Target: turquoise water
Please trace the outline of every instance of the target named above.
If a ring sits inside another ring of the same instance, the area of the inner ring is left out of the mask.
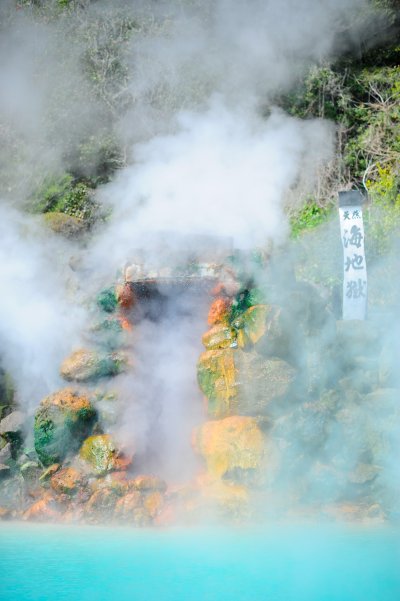
[[[400,601],[400,532],[388,528],[284,526],[258,530],[240,529],[147,531],[131,529],[3,524],[0,528],[0,601],[103,601],[182,601]]]

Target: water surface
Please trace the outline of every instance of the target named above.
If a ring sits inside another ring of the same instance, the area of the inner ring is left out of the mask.
[[[10,524],[0,526],[0,601],[100,601],[105,600],[126,601],[367,601],[400,601],[400,531],[384,527],[285,526],[257,529],[191,529],[156,531],[119,528]]]

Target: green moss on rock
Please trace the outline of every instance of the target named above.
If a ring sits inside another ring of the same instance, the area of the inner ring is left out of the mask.
[[[34,429],[34,437],[35,449],[40,460],[46,466],[60,462],[69,454],[77,451],[82,441],[89,434],[96,417],[96,413],[86,396],[77,393],[70,389],[64,389],[43,399],[35,414]]]

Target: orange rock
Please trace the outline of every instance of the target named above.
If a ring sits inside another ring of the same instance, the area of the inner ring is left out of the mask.
[[[154,519],[154,525],[160,527],[168,527],[173,525],[177,523],[177,516],[176,509],[170,504],[163,506],[158,514]]]
[[[71,388],[66,388],[46,397],[41,401],[40,406],[45,408],[50,407],[58,407],[61,409],[75,413],[82,410],[91,410],[91,405],[89,399],[83,394],[79,393]]]
[[[11,510],[7,508],[3,507],[0,506],[0,520],[5,520],[10,518],[11,516]]]
[[[120,315],[118,318],[122,328],[123,329],[126,331],[132,331],[133,328],[131,323],[127,317]]]
[[[162,507],[164,503],[164,497],[159,491],[155,491],[146,496],[143,503],[144,507],[150,518],[154,519],[159,512],[160,512]]]
[[[245,416],[233,416],[217,421],[210,421],[195,429],[193,436],[193,445],[196,451],[205,459],[208,471],[212,476],[221,477],[234,469],[247,470],[255,470],[260,469],[265,451],[265,438],[258,425],[256,418]]]
[[[134,306],[136,299],[134,291],[132,286],[129,281],[125,283],[116,287],[116,297],[120,307],[126,310],[130,310]]]
[[[114,515],[117,519],[128,520],[132,517],[134,520],[136,510],[142,506],[142,494],[138,491],[133,491],[126,494],[119,499],[116,504],[115,508]]]
[[[142,491],[158,491],[165,492],[167,486],[165,482],[161,479],[155,476],[149,475],[140,475],[130,481],[131,488]]]
[[[23,514],[22,519],[26,521],[32,520],[33,521],[52,521],[58,519],[60,516],[56,503],[53,497],[47,494],[41,499],[37,501],[26,510]]]
[[[84,508],[84,515],[88,520],[101,518],[99,519],[109,518],[113,513],[119,496],[114,489],[104,487],[106,488],[100,488],[93,493]]]
[[[82,476],[77,470],[72,467],[68,467],[56,472],[51,478],[51,486],[55,492],[60,493],[65,493],[68,495],[73,495],[82,484]]]
[[[125,470],[130,466],[132,465],[133,460],[133,456],[131,455],[129,456],[124,454],[120,454],[116,459],[115,461],[115,465],[114,469],[117,470]]]
[[[229,311],[231,306],[231,302],[225,298],[220,297],[215,299],[211,305],[209,312],[207,321],[209,325],[213,325],[221,323],[228,325],[229,321]]]

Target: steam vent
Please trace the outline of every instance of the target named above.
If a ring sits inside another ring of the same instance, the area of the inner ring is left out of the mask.
[[[392,382],[394,368],[374,322],[342,322],[335,317],[332,302],[289,270],[281,290],[276,271],[283,257],[237,252],[229,240],[199,238],[185,262],[169,248],[162,253],[174,267],[146,264],[147,253],[140,252],[120,270],[118,278],[89,298],[90,319],[82,338],[85,344],[72,350],[60,365],[61,386],[43,398],[32,414],[17,410],[11,384],[3,373],[0,465],[1,517],[45,522],[118,523],[140,526],[194,525],[212,522],[249,523],[270,519],[321,515],[330,520],[383,521],[390,517],[395,500],[380,473],[396,443],[393,428],[382,415],[391,415],[390,424],[397,424],[398,414]]]

